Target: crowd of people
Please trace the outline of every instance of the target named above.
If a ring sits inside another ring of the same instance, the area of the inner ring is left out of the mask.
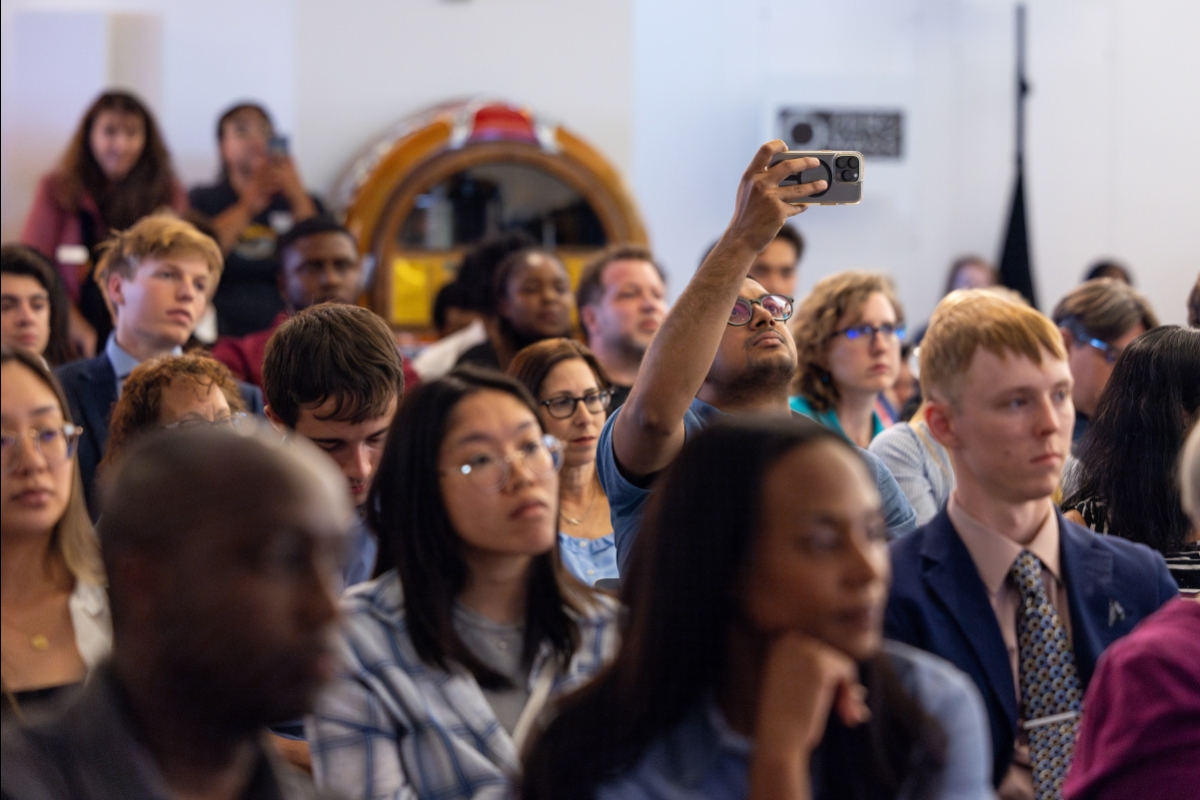
[[[930,320],[911,329],[890,277],[860,270],[827,276],[796,298],[804,239],[790,222],[824,182],[779,186],[814,160],[769,161],[783,143],[760,147],[737,185],[733,219],[669,307],[664,270],[648,248],[616,242],[589,262],[574,287],[559,256],[515,231],[473,245],[431,309],[439,338],[409,362],[385,320],[357,303],[365,289],[360,242],[308,192],[262,106],[239,103],[218,120],[218,183],[184,191],[151,114],[135,96],[111,91],[89,108],[59,167],[42,181],[21,241],[2,250],[3,763],[0,794],[6,798],[611,798],[680,799],[1185,797],[1200,781],[1200,297],[1200,275],[1188,301],[1189,327],[1163,325],[1122,264],[1099,262],[1047,317],[1006,288],[981,257],[958,258]]]

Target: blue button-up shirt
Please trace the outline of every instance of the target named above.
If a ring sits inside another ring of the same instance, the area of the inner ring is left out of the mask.
[[[597,580],[619,578],[615,537],[612,533],[596,539],[573,537],[561,532],[559,536],[560,557],[563,563],[571,573],[581,581],[589,586],[594,585]]]
[[[753,752],[753,740],[732,730],[712,701],[699,705],[674,729],[650,745],[634,768],[598,789],[595,800],[728,800],[747,796],[748,774]],[[946,661],[901,643],[885,641],[884,648],[904,686],[941,726],[946,738],[945,764],[932,792],[922,796],[921,800],[991,800],[994,796],[991,781],[991,750],[982,700],[972,681]],[[837,798],[837,787],[823,786],[819,775],[813,774],[813,797]],[[916,800],[910,787],[899,794],[901,800]]]
[[[109,336],[105,346],[105,354],[113,368],[117,384],[117,396],[119,397],[123,390],[123,385],[128,375],[142,362],[116,343],[115,332]],[[176,347],[170,351],[170,355],[176,356],[182,355],[183,351],[181,347]]]

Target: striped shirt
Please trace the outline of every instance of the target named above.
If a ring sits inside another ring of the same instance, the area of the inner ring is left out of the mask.
[[[317,700],[314,714],[306,721],[317,785],[363,799],[416,800],[498,799],[511,797],[520,762],[517,745],[497,719],[475,678],[461,665],[446,671],[420,660],[408,633],[400,578],[393,569],[373,581],[350,588],[343,597],[338,676]],[[575,617],[580,630],[580,644],[566,670],[554,678],[551,699],[583,685],[614,657],[618,646],[617,603],[599,595],[595,612],[584,618]],[[530,669],[530,687],[552,663],[550,645],[544,642]]]
[[[953,468],[945,447],[934,439],[924,421],[898,423],[876,436],[867,449],[886,465],[915,512],[918,526],[925,525],[936,516],[945,505],[955,485]]]

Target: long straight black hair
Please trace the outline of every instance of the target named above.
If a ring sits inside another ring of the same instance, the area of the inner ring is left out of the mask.
[[[649,747],[718,689],[726,668],[727,635],[737,613],[736,588],[746,568],[754,534],[760,527],[761,488],[766,471],[789,451],[821,441],[850,447],[828,429],[791,420],[746,419],[724,421],[692,438],[652,492],[623,584],[623,599],[629,611],[622,648],[615,662],[594,682],[570,696],[527,755],[523,800],[581,800],[592,797],[599,785],[634,767]],[[908,780],[921,788],[941,769],[945,739],[940,727],[904,689],[886,657],[881,654],[860,665],[872,715],[869,723],[850,730],[833,713],[817,756],[824,780],[844,798],[892,798]]]
[[[451,414],[461,401],[482,391],[502,392],[518,400],[538,420],[535,403],[525,388],[514,379],[493,371],[462,367],[441,379],[418,385],[405,397],[393,423],[368,500],[368,521],[380,540],[376,575],[396,568],[403,588],[407,629],[418,655],[427,663],[447,671],[452,660],[468,668],[483,688],[508,688],[511,682],[481,662],[464,644],[452,625],[455,599],[465,587],[469,574],[461,539],[450,520],[440,488],[438,459]],[[572,615],[583,616],[595,607],[596,594],[566,573],[556,547],[533,558],[527,592],[524,651],[525,662],[531,662],[541,642],[548,641],[565,667],[579,644],[579,629]]]
[[[1164,553],[1175,552],[1184,546],[1192,526],[1182,509],[1176,470],[1186,434],[1200,411],[1200,331],[1172,325],[1156,327],[1135,339],[1119,357],[1080,447],[1081,476],[1076,489],[1063,501],[1066,508],[1088,499],[1100,499],[1106,507],[1108,532],[1145,544]]]

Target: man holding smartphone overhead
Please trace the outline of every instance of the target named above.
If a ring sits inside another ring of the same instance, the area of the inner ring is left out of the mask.
[[[222,168],[217,184],[193,188],[189,193],[190,207],[209,218],[225,258],[225,278],[213,300],[218,316],[218,333],[222,336],[242,336],[268,328],[284,307],[276,279],[276,239],[297,223],[323,211],[318,200],[306,192],[293,159],[289,156],[287,138],[278,135],[266,110],[258,104],[241,103],[226,111],[218,121],[217,132]]]
[[[740,181],[732,222],[687,285],[651,343],[626,403],[608,419],[597,446],[597,470],[610,504],[622,572],[629,558],[651,481],[674,460],[687,438],[726,414],[790,414],[787,391],[796,369],[795,343],[785,324],[792,311],[792,299],[771,293],[747,275],[759,253],[772,242],[787,219],[805,210],[804,199],[827,189],[826,180],[781,187],[780,182],[819,163],[813,158],[794,158],[771,165],[772,157],[787,150],[781,141],[772,141],[760,147]],[[894,536],[916,528],[914,512],[885,466],[863,451],[883,498],[883,510],[890,533]]]

